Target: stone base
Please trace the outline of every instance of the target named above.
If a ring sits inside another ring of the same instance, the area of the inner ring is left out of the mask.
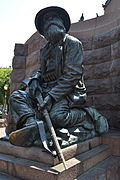
[[[5,173],[0,173],[0,180],[21,180],[21,179],[11,176]]]
[[[5,153],[3,154],[11,155],[17,157],[23,158],[35,161],[40,162],[51,165],[55,165],[60,163],[57,157],[56,158],[51,155],[50,153],[44,151],[46,150],[38,147],[21,147],[15,146],[9,143],[10,142],[0,141],[0,153]],[[62,150],[65,160],[71,159],[72,158],[82,153],[90,150],[96,147],[101,144],[101,140],[100,137],[95,137],[95,138],[88,140],[82,143],[75,144],[69,147],[65,148]]]
[[[6,142],[0,141],[0,172],[6,173],[15,177],[27,180],[43,180],[41,179],[48,180],[72,180],[84,178],[83,180],[86,180],[89,176],[89,172],[92,176],[95,174],[94,178],[90,180],[92,180],[100,176],[105,174],[106,177],[108,177],[111,171],[115,170],[116,177],[119,175],[118,169],[120,164],[120,157],[112,156],[113,148],[116,146],[110,146],[109,143],[104,144],[106,137],[111,139],[112,134],[109,133],[101,137],[97,137],[90,140],[85,141],[85,142],[73,145],[62,150],[65,158],[68,169],[66,171],[62,162],[59,162],[57,158],[55,158],[50,154],[46,152],[43,152],[43,149],[36,147],[26,148],[14,146],[9,143],[10,142]],[[108,139],[107,142],[111,142]],[[120,141],[117,143],[120,144]],[[118,138],[118,134],[116,134]]]
[[[120,170],[119,172],[120,164],[120,157],[110,156],[112,157],[110,157],[96,165],[96,166],[90,169],[85,173],[76,178],[78,180],[119,180],[120,178]]]
[[[110,147],[112,151],[112,155],[119,156],[120,156],[120,131],[112,130],[110,130],[109,133],[105,134],[106,135],[101,136],[101,143],[106,144],[108,144]]]
[[[3,172],[7,173],[13,176],[21,178],[27,180],[37,180],[41,179],[48,180],[70,180],[74,179],[79,175],[83,173],[96,164],[101,161],[105,159],[110,156],[110,150],[108,146],[106,145],[101,145],[89,151],[83,153],[66,161],[66,162],[68,169],[69,170],[65,170],[63,164],[63,163],[53,166],[47,164],[29,160],[27,159],[20,158],[13,156],[0,153],[0,171]]]

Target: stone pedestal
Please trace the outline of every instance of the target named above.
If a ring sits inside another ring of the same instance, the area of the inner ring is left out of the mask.
[[[58,157],[54,158],[51,154],[38,147],[25,148],[21,147],[17,147],[12,145],[8,142],[0,142],[0,171],[11,175],[17,178],[28,180],[37,180],[41,179],[48,180],[72,180],[79,179],[86,180],[91,178],[91,180],[95,179],[100,176],[111,177],[115,180],[117,180],[117,178],[120,175],[118,170],[120,166],[120,154],[114,150],[117,148],[109,145],[110,140],[105,141],[106,137],[110,139],[114,135],[110,133],[101,137],[97,137],[86,141],[82,143],[76,144],[62,150],[65,158],[68,169],[66,171],[62,162],[59,162]],[[120,140],[120,136],[117,132],[116,136]],[[118,140],[119,145],[120,147],[120,142]],[[111,175],[112,172],[112,177]],[[110,178],[105,178],[108,179]]]

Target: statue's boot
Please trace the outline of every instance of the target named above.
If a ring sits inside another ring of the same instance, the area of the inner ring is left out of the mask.
[[[10,143],[17,146],[21,146],[25,147],[33,145],[34,141],[39,138],[39,133],[37,124],[32,124],[30,125],[20,129],[13,132],[9,135],[9,139]]]

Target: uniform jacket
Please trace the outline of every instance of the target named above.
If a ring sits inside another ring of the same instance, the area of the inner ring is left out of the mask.
[[[33,75],[31,79],[37,79],[42,83],[40,83],[43,89],[43,93],[47,91],[48,94],[52,96],[55,101],[58,101],[67,96],[68,97],[73,101],[74,98],[76,98],[76,101],[79,101],[79,96],[83,96],[86,95],[85,92],[85,86],[83,80],[83,74],[84,70],[83,65],[83,51],[81,42],[77,39],[67,34],[66,35],[64,39],[64,40],[57,45],[52,45],[48,42],[44,48],[40,50],[40,62],[41,66],[40,71]]]

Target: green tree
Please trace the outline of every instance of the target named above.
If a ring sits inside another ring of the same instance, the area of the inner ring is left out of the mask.
[[[10,82],[11,84],[10,79],[11,70],[13,69],[10,68],[0,68],[0,105],[2,105],[4,100],[5,93],[4,86],[5,84],[9,85],[8,88],[8,90],[6,91],[7,99],[7,103],[9,98],[10,92]]]

